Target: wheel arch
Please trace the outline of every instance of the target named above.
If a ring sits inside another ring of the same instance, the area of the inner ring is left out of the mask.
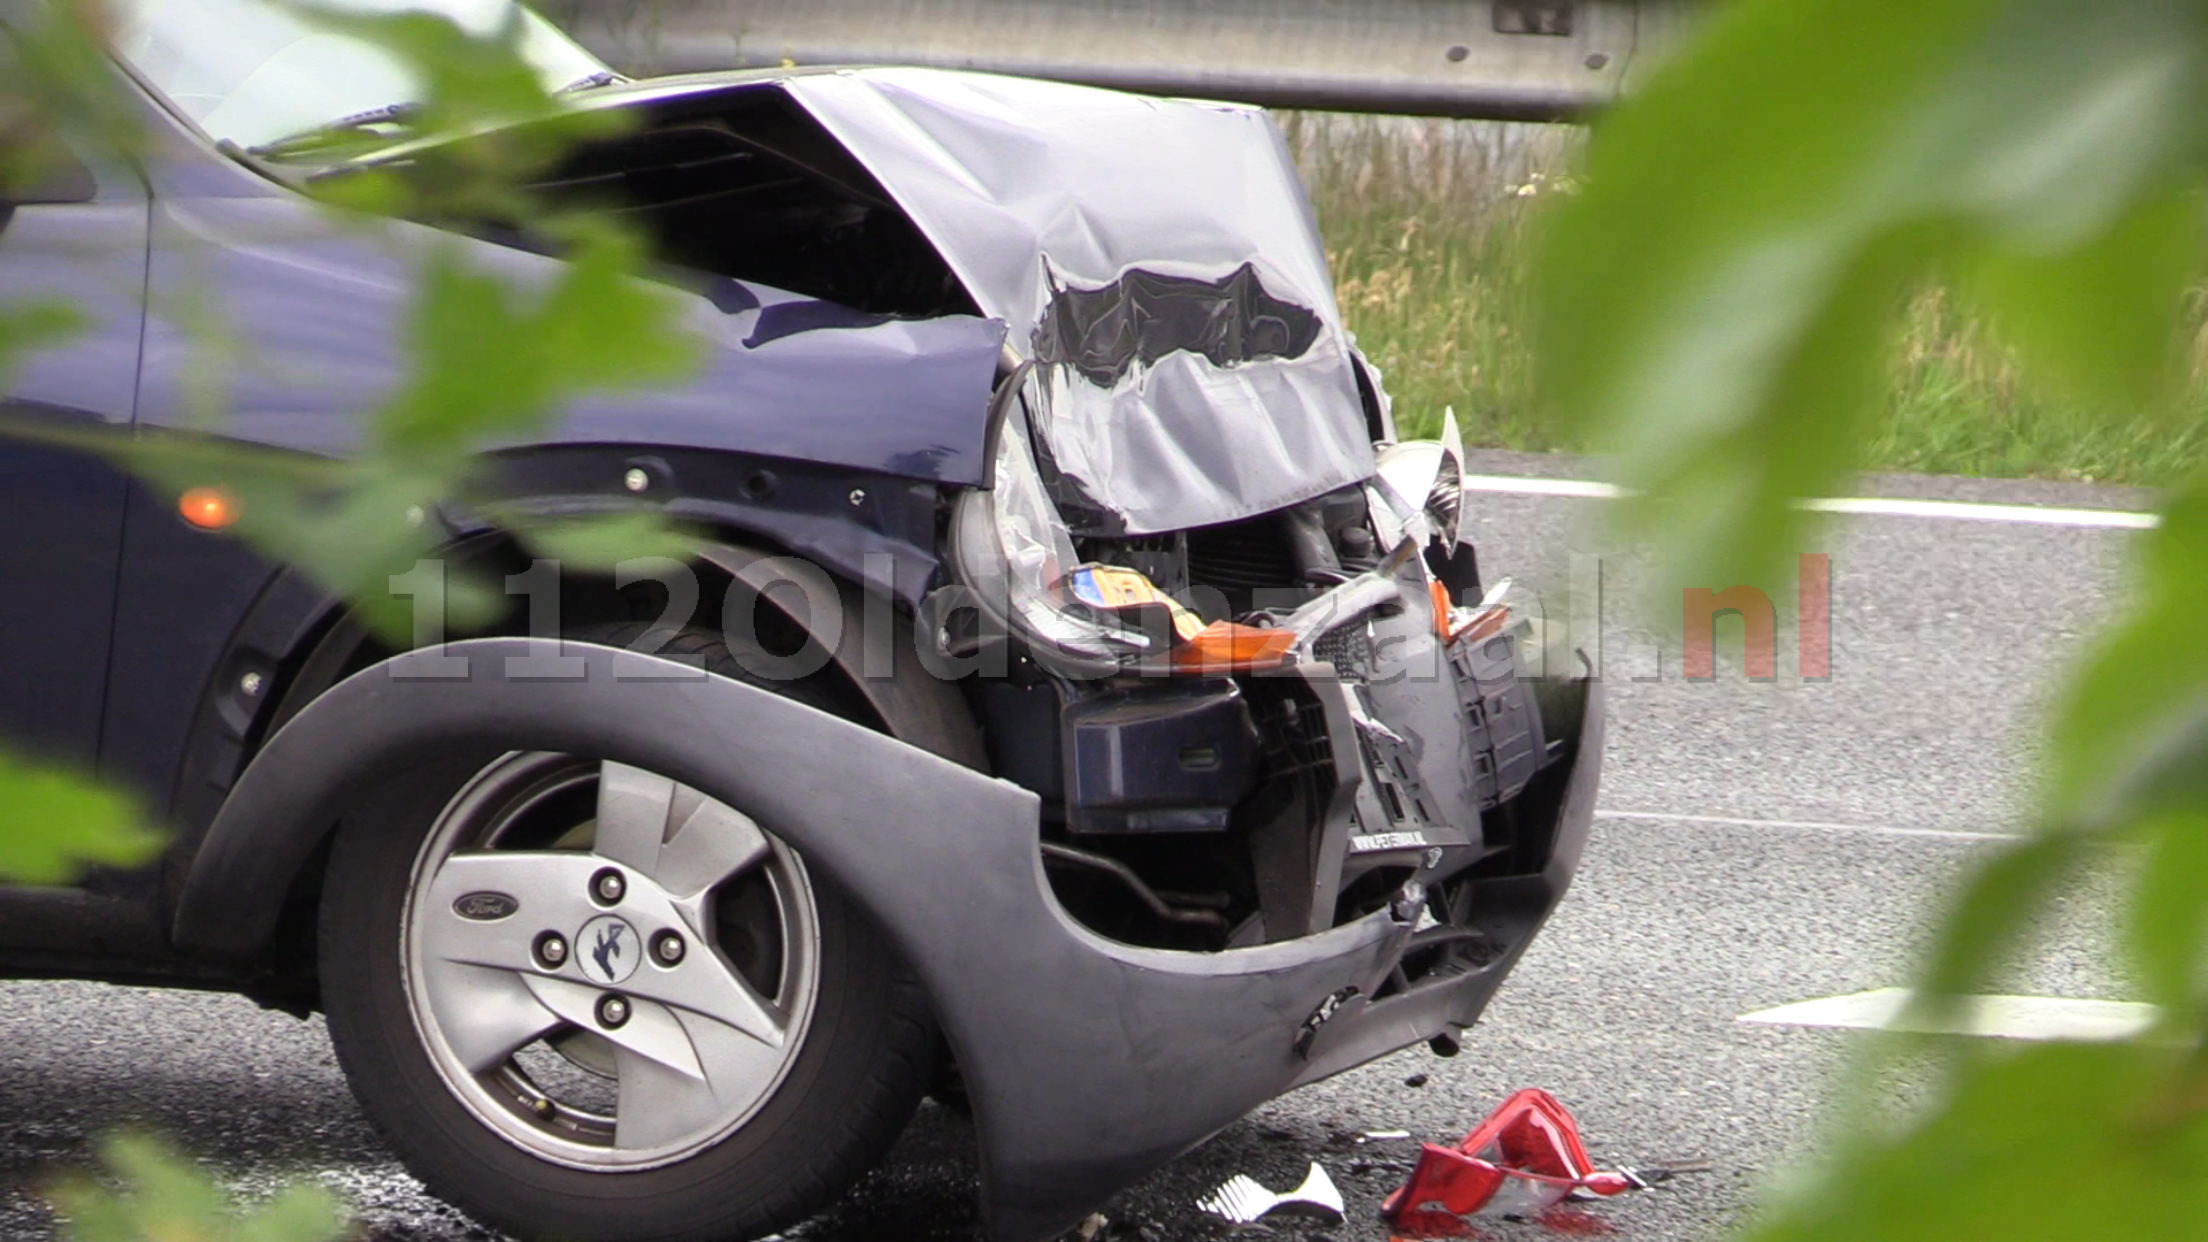
[[[169,857],[161,888],[172,941],[186,956],[204,956],[205,920],[241,910],[277,908],[277,918],[253,953],[220,955],[229,965],[251,971],[250,993],[262,1002],[299,1013],[315,1006],[313,912],[323,855],[333,824],[286,823],[249,818],[259,854],[286,861],[280,868],[202,868],[201,858],[239,783],[276,735],[306,707],[364,669],[400,653],[368,632],[342,601],[307,586],[304,576],[287,568],[272,582],[224,658],[203,702],[180,768],[172,808],[183,838]],[[988,769],[979,728],[959,687],[928,674],[917,657],[910,618],[851,579],[820,570],[837,596],[836,641],[817,674],[851,708],[850,719],[970,769]],[[699,544],[689,565],[699,576],[699,609],[720,627],[724,602],[736,591],[771,610],[760,621],[780,624],[823,646],[823,625],[790,607],[787,593],[766,589],[789,570],[788,551],[762,541],[721,539]],[[562,626],[630,615],[612,574],[575,569],[561,574]],[[518,556],[518,542],[503,531],[489,531],[455,542],[446,552],[456,563],[479,566]],[[259,712],[236,692],[236,668],[265,669],[269,680]],[[519,635],[528,627],[526,610],[518,610],[490,632]],[[289,647],[271,653],[269,635],[282,635]],[[265,609],[282,615],[273,620],[256,616]],[[886,629],[887,641],[865,639]]]

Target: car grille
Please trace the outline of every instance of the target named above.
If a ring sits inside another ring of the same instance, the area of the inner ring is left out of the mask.
[[[1263,515],[1243,521],[1191,529],[1187,533],[1189,579],[1193,585],[1217,590],[1225,596],[1234,615],[1246,612],[1253,606],[1254,591],[1263,588],[1294,588],[1299,582],[1300,572],[1277,515]]]
[[[1370,679],[1375,656],[1368,626],[1363,617],[1327,631],[1314,641],[1312,649],[1314,658],[1332,665],[1343,681],[1365,681]]]

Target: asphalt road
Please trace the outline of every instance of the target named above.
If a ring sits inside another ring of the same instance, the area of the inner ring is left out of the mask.
[[[1684,680],[1676,645],[1654,656],[1629,624],[1631,557],[1587,532],[1593,501],[1493,494],[1475,508],[1484,566],[1535,586],[1559,616],[1571,550],[1605,555],[1612,726],[1600,817],[1575,890],[1454,1060],[1412,1050],[1277,1101],[1106,1206],[1113,1237],[1200,1238],[1219,1232],[1192,1205],[1197,1195],[1236,1171],[1291,1186],[1314,1158],[1326,1164],[1351,1201],[1346,1224],[1279,1226],[1284,1237],[1384,1238],[1373,1209],[1406,1169],[1413,1144],[1354,1142],[1361,1131],[1401,1128],[1443,1142],[1458,1136],[1515,1087],[1544,1086],[1574,1110],[1598,1161],[1635,1166],[1698,1158],[1713,1168],[1589,1211],[1623,1240],[1706,1239],[1740,1220],[1772,1178],[1815,1152],[1830,1090],[1859,1033],[1740,1024],[1737,1015],[1770,1005],[1906,982],[1909,962],[1942,895],[1995,845],[1968,835],[2016,830],[2039,711],[2090,631],[2121,602],[2126,533],[1891,517],[1846,518],[1819,548],[1832,555],[1832,677],[1816,683],[1794,677],[1791,637],[1781,636],[1779,679],[1748,682],[1728,638],[1714,681]],[[61,983],[0,983],[0,1238],[53,1236],[35,1188],[86,1162],[97,1135],[131,1124],[164,1133],[248,1191],[294,1176],[319,1178],[354,1199],[371,1239],[448,1242],[492,1236],[421,1193],[374,1140],[336,1071],[321,1025],[261,1011],[244,1000]],[[961,1118],[930,1104],[884,1167],[798,1236],[828,1242],[975,1237],[970,1130]],[[2127,995],[2097,922],[2112,905],[2112,876],[2081,878],[2006,991],[2118,999]],[[2112,507],[2136,507],[2138,495],[2058,485],[1884,479],[1866,488],[1924,496]],[[1556,473],[1573,465],[1494,456],[1478,469]],[[1544,1227],[1503,1223],[1487,1231],[1498,1239],[1547,1237]]]

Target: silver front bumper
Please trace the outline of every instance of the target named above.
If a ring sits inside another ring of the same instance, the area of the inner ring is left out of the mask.
[[[1547,843],[1537,868],[1482,882],[1477,919],[1500,952],[1478,970],[1372,1001],[1411,938],[1415,913],[1387,910],[1302,938],[1215,953],[1148,950],[1107,940],[1077,924],[1054,898],[1039,855],[1039,802],[1034,794],[774,694],[646,656],[568,643],[587,662],[582,676],[551,681],[509,678],[509,658],[543,654],[541,641],[499,637],[404,655],[350,679],[287,724],[240,780],[201,853],[178,925],[180,945],[199,954],[241,956],[268,930],[220,905],[228,877],[266,872],[304,854],[378,774],[464,748],[553,749],[649,767],[752,814],[865,905],[922,976],[974,1102],[991,1233],[1006,1242],[1048,1238],[1073,1226],[1099,1202],[1284,1090],[1472,1022],[1569,883],[1591,818],[1602,738],[1601,698],[1593,682],[1568,687],[1585,722],[1527,797],[1544,820]],[[453,655],[467,660],[468,676],[454,681],[423,662]]]

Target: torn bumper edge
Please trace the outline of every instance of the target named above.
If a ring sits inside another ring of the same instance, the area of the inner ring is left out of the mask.
[[[323,834],[381,773],[471,748],[559,750],[643,765],[748,811],[863,904],[922,977],[974,1103],[990,1232],[1002,1242],[1041,1240],[1073,1227],[1093,1206],[1283,1091],[1473,1021],[1568,885],[1591,819],[1603,735],[1599,684],[1585,681],[1585,724],[1563,780],[1549,860],[1538,874],[1495,882],[1483,923],[1504,931],[1505,952],[1481,970],[1370,1004],[1363,999],[1394,964],[1409,930],[1387,911],[1304,939],[1212,954],[1150,950],[1109,941],[1076,924],[1053,898],[1039,858],[1039,801],[1032,793],[772,693],[650,656],[568,642],[562,653],[584,657],[580,675],[556,680],[509,677],[510,660],[548,653],[550,641],[500,637],[408,653],[356,675],[311,705],[274,737],[236,786],[194,863],[175,925],[179,948],[213,957],[252,958],[273,936],[276,902],[253,899],[286,886]],[[1295,1046],[1299,1029],[1326,1013],[1303,1054]],[[453,656],[468,661],[463,677],[449,676]]]

